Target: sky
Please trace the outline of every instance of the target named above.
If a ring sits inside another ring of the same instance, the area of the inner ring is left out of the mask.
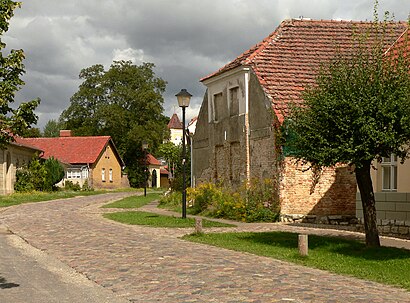
[[[39,97],[42,101],[36,112],[40,119],[36,127],[42,128],[51,119],[58,119],[62,111],[70,105],[70,97],[77,91],[81,81],[78,76],[81,69],[102,63],[107,70],[114,60],[130,60],[137,65],[146,62],[155,63],[155,74],[168,82],[164,98],[164,114],[170,116],[175,112],[181,116],[175,95],[184,87],[192,94],[191,104],[187,111],[187,121],[198,114],[206,87],[198,81],[203,77],[217,70],[260,41],[274,31],[281,21],[291,18],[300,18],[346,20],[373,20],[373,0],[85,0],[23,0],[22,7],[16,10],[10,24],[10,28],[3,38],[7,45],[7,49],[23,49],[26,55],[25,64],[26,72],[22,79],[27,83],[16,95],[16,104]],[[407,20],[410,12],[410,0],[379,0],[379,12],[382,20],[385,11],[392,13],[395,20]]]

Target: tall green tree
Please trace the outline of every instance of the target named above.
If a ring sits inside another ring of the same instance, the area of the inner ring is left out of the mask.
[[[23,60],[25,58],[23,50],[16,50],[12,49],[8,55],[3,54],[6,45],[1,38],[9,28],[9,20],[13,17],[15,9],[21,6],[21,3],[9,0],[1,0],[0,3],[0,131],[0,147],[4,148],[6,144],[13,140],[13,135],[23,135],[31,126],[37,122],[37,117],[34,113],[35,108],[39,105],[40,100],[38,99],[20,104],[17,109],[13,109],[10,104],[14,102],[15,93],[25,84],[21,77],[25,72]]]
[[[353,166],[363,206],[366,241],[367,246],[380,246],[376,221],[375,198],[370,174],[373,160],[381,161],[382,157],[389,157],[392,153],[398,156],[404,161],[409,154],[410,138],[410,79],[409,58],[405,52],[409,45],[407,37],[404,44],[396,45],[395,55],[386,55],[386,49],[390,44],[387,38],[391,33],[387,28],[387,22],[374,22],[369,31],[354,38],[352,52],[348,54],[338,53],[334,59],[323,67],[316,80],[316,85],[307,88],[303,94],[304,107],[294,107],[287,123],[291,135],[286,143],[289,154],[317,168],[334,166],[338,163],[345,163]]]
[[[60,131],[62,128],[62,126],[60,122],[53,119],[50,119],[45,125],[43,131],[43,137],[59,137]]]
[[[62,114],[60,118],[66,129],[71,129],[75,135],[111,135],[126,165],[132,186],[138,186],[144,181],[141,172],[141,165],[144,154],[142,150],[142,142],[147,140],[151,152],[155,151],[167,135],[167,119],[163,114],[163,95],[167,83],[162,79],[155,76],[153,63],[147,63],[137,66],[128,61],[115,61],[107,71],[102,65],[96,65],[83,69],[80,73],[80,77],[83,81],[78,90],[71,98],[70,105]]]

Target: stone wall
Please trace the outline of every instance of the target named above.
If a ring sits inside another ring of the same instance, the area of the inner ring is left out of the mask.
[[[280,189],[281,213],[288,216],[293,216],[297,219],[300,219],[307,215],[314,215],[318,217],[325,217],[334,215],[354,217],[355,213],[356,181],[352,170],[346,166],[338,166],[335,168],[326,168],[322,170],[320,174],[315,174],[310,170],[306,170],[309,166],[305,165],[297,164],[293,158],[285,157],[283,164],[283,171]]]
[[[377,217],[377,223],[380,234],[406,237],[410,238],[410,193],[384,192],[375,193]],[[356,193],[356,215],[359,220],[359,223],[363,224],[363,210],[360,193]]]

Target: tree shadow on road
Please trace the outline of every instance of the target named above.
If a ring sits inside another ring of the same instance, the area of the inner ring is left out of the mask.
[[[17,287],[21,286],[19,284],[7,282],[7,281],[4,277],[0,276],[0,289],[5,289]]]

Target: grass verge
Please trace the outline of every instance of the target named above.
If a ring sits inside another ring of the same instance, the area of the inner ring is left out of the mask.
[[[410,250],[387,247],[373,248],[366,248],[365,244],[359,241],[336,238],[309,235],[309,256],[305,257],[301,257],[298,253],[298,235],[294,233],[278,232],[264,232],[262,233],[228,233],[192,235],[185,236],[182,238],[190,241],[212,245],[238,251],[241,251],[291,262],[298,264],[329,271],[334,273],[353,276],[359,278],[397,286],[410,290],[410,270],[404,270],[410,268]]]
[[[161,193],[147,193],[147,196],[131,196],[115,202],[104,205],[102,208],[138,208],[143,206],[153,201],[158,200],[159,200],[162,195]]]
[[[26,203],[46,201],[58,199],[62,199],[74,197],[79,196],[84,196],[95,195],[99,194],[106,193],[105,191],[67,191],[45,192],[39,192],[35,191],[30,193],[16,193],[6,196],[0,196],[0,207],[4,207]]]
[[[191,227],[195,227],[195,219],[191,218],[187,218],[185,219],[167,216],[146,212],[127,211],[129,212],[120,212],[105,214],[103,215],[104,217],[118,222],[135,225],[145,225],[155,227],[185,228]],[[221,223],[207,220],[203,220],[203,227],[234,227],[234,225]]]

